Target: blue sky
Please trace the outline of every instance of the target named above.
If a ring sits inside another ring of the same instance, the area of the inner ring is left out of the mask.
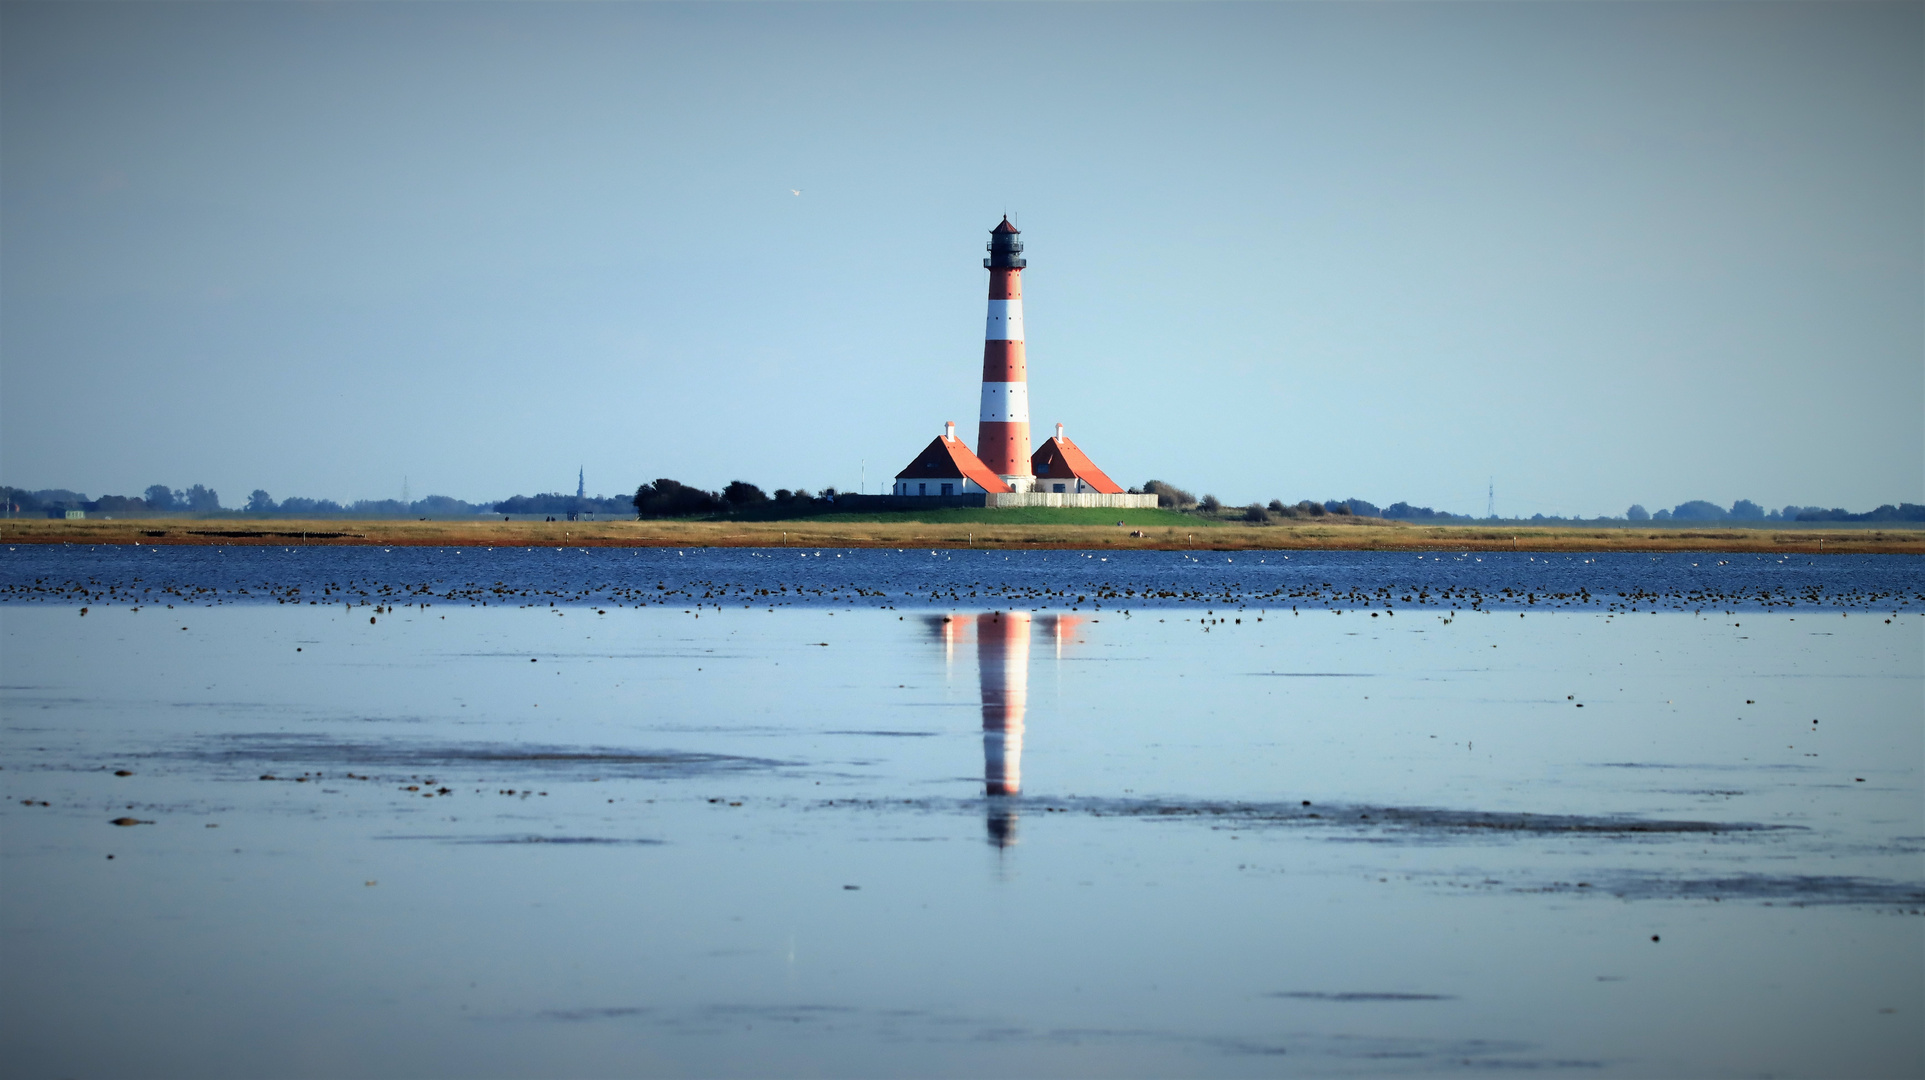
[[[344,499],[442,493],[475,500],[587,484],[611,494],[660,475],[697,483],[878,489],[952,418],[973,439],[986,279],[981,247],[1004,210],[1022,216],[1032,412],[1039,437],[1056,420],[1119,481],[1167,480],[1230,500],[1356,497],[1481,513],[1489,479],[1501,514],[1602,514],[1699,498],[1851,506],[1925,499],[1925,14],[1922,5],[175,5],[0,6],[0,481],[111,494],[204,482],[237,505],[250,490]]]

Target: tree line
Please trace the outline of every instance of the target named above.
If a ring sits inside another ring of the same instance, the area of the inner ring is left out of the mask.
[[[148,487],[140,496],[108,495],[95,499],[71,490],[54,488],[31,491],[14,487],[0,486],[0,498],[11,513],[26,513],[47,510],[77,510],[100,513],[157,511],[194,512],[216,512],[222,510],[217,492],[202,485],[176,490],[159,484]]]
[[[1267,503],[1255,502],[1236,508],[1226,507],[1215,495],[1205,494],[1200,500],[1185,490],[1160,480],[1149,480],[1140,489],[1130,488],[1131,493],[1156,493],[1161,508],[1221,517],[1225,515],[1253,523],[1265,523],[1276,520],[1358,517],[1432,521],[1471,521],[1470,517],[1413,505],[1402,501],[1383,507],[1359,498],[1317,501],[1305,499],[1292,504],[1274,498]]]
[[[833,487],[824,488],[820,493],[812,493],[806,489],[777,488],[772,495],[753,483],[741,480],[732,481],[719,492],[705,490],[667,478],[660,478],[637,487],[631,505],[638,519],[730,515],[756,513],[769,515],[819,513],[832,508],[840,492]]]
[[[474,503],[439,494],[415,500],[357,500],[345,505],[330,499],[293,496],[276,500],[266,490],[254,489],[238,511],[253,514],[448,517],[493,513],[561,517],[596,516],[654,518],[716,516],[776,517],[820,513],[833,509],[839,493],[833,486],[820,490],[778,488],[771,494],[749,481],[734,480],[719,491],[708,491],[666,477],[639,486],[631,498],[553,493],[514,496],[492,502]],[[1331,517],[1446,522],[1485,520],[1401,501],[1382,507],[1360,498],[1256,502],[1240,507],[1227,506],[1212,493],[1198,497],[1174,484],[1154,479],[1128,489],[1131,494],[1156,494],[1160,508],[1211,517],[1258,523]],[[1839,508],[1791,505],[1769,510],[1748,499],[1738,499],[1728,508],[1706,500],[1693,500],[1653,512],[1635,503],[1619,518],[1568,518],[1535,514],[1527,520],[1540,523],[1578,522],[1925,522],[1925,504],[1885,504],[1862,514]],[[93,513],[228,513],[215,489],[198,484],[179,489],[155,483],[136,496],[108,495],[93,500],[83,493],[57,488],[30,490],[0,485],[0,502],[11,514],[77,510]]]
[[[1728,509],[1704,500],[1688,501],[1668,510],[1662,509],[1652,513],[1635,503],[1625,513],[1629,521],[1742,521],[1827,522],[1925,522],[1925,505],[1907,503],[1885,504],[1865,513],[1854,513],[1840,508],[1788,505],[1780,509],[1766,510],[1751,500],[1739,499]]]
[[[240,508],[225,507],[215,489],[196,484],[180,490],[156,483],[137,496],[109,495],[94,499],[80,492],[57,488],[34,490],[0,486],[0,498],[11,513],[78,510],[90,513],[214,513],[231,512],[291,515],[339,515],[369,517],[452,517],[491,513],[550,514],[598,513],[625,516],[630,509],[623,498],[588,498],[558,494],[513,497],[492,502],[474,503],[444,495],[432,495],[404,502],[398,499],[361,499],[344,504],[333,499],[292,496],[277,500],[266,490],[254,489]]]

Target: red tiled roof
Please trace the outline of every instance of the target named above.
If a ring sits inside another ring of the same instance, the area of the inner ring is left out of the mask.
[[[962,440],[938,436],[902,471],[897,474],[896,479],[908,481],[925,480],[967,479],[989,493],[1007,493],[1012,489],[986,466]]]
[[[992,230],[992,233],[1016,233],[1020,231],[1011,224],[1006,214],[1000,224]]]
[[[1072,442],[1065,437],[1053,437],[1043,443],[1032,456],[1031,465],[1041,490],[1048,490],[1040,485],[1043,481],[1080,479],[1087,486],[1099,493],[1114,494],[1124,493],[1124,489],[1104,473]]]

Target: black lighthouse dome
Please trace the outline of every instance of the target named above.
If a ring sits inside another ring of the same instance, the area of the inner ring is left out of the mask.
[[[986,248],[991,256],[983,261],[985,268],[998,269],[1012,268],[1020,269],[1026,266],[1026,261],[1022,256],[1023,244],[1020,238],[1020,232],[1005,216],[999,225],[992,230],[992,237]]]

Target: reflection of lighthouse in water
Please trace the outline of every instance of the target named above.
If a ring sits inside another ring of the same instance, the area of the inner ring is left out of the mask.
[[[990,842],[1001,848],[1015,844],[1018,803],[1022,785],[1021,764],[1025,727],[1032,626],[1038,621],[1030,612],[1006,611],[967,616],[932,616],[923,620],[932,638],[943,647],[946,669],[953,665],[956,650],[974,632],[978,654],[984,757],[984,788],[988,801],[986,821]],[[1042,616],[1041,629],[1057,660],[1063,659],[1067,647],[1081,643],[1076,633],[1085,620],[1075,615]]]
[[[985,791],[991,802],[986,819],[991,842],[1002,848],[1015,843],[1016,811],[1012,799],[1021,793],[1021,760],[1026,702],[1031,615],[1027,612],[1010,611],[977,615],[977,640],[981,690]]]
[[[1013,796],[1021,794],[1021,756],[1026,702],[1031,614],[1013,611],[982,614],[976,618],[980,672],[986,794],[993,796]]]

